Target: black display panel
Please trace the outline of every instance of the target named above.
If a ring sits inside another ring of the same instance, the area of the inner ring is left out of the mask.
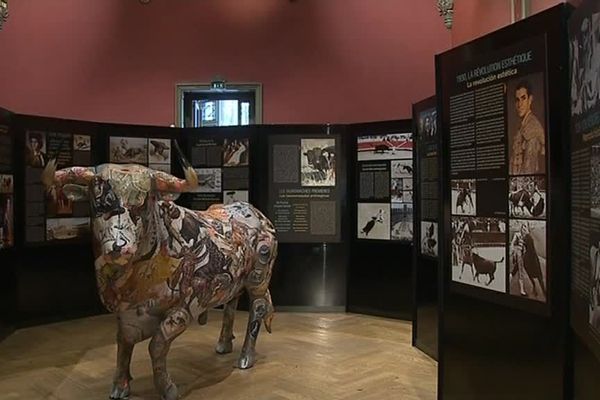
[[[340,183],[341,166],[344,161],[342,149],[341,136],[336,134],[300,134],[296,135],[269,135],[268,140],[268,166],[269,198],[267,212],[277,231],[279,241],[283,243],[294,243],[337,242],[341,241],[341,199],[343,192]]]
[[[2,118],[0,121],[0,250],[15,246],[14,220],[15,184],[13,149],[14,147],[12,133],[7,119]]]
[[[485,52],[474,54],[465,59],[443,57],[444,72],[441,80],[444,123],[448,140],[445,146],[448,156],[445,163],[450,179],[443,184],[448,185],[451,219],[448,232],[452,233],[449,251],[449,271],[454,290],[485,296],[490,300],[514,304],[538,312],[547,312],[552,267],[549,256],[547,210],[550,199],[548,188],[548,178],[547,57],[545,34],[524,37],[508,45]]]
[[[596,1],[588,1],[571,16],[569,24],[571,91],[571,258],[572,277],[571,282],[572,326],[600,360],[600,4]]]
[[[357,227],[356,238],[362,240],[391,240],[411,242],[413,238],[413,150],[412,132],[371,133],[363,134],[356,137],[357,169],[357,200],[356,211]]]

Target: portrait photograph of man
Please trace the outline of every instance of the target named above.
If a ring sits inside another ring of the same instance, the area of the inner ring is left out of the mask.
[[[522,78],[516,79],[508,83],[507,91],[508,101],[508,125],[510,162],[509,169],[511,175],[521,175],[544,174],[546,170],[546,160],[545,97],[543,85],[543,73],[537,73]]]
[[[26,139],[26,162],[28,166],[35,167],[44,167],[47,161],[46,148],[45,134],[41,132],[27,132]]]

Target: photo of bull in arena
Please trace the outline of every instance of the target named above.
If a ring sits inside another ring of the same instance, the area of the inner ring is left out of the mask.
[[[412,159],[412,150],[413,146],[411,133],[396,133],[392,134],[366,135],[358,137],[357,145],[358,161],[379,160]]]
[[[594,218],[600,218],[600,145],[591,146],[590,190],[590,216]]]
[[[506,262],[505,258],[506,248],[506,224],[504,219],[480,217],[452,217],[452,281],[505,293],[506,271]]]
[[[591,235],[590,252],[589,250],[590,258],[590,274],[589,297],[589,323],[594,330],[598,333],[600,333],[600,233],[592,233]]]
[[[508,201],[509,207],[509,213],[511,217],[519,217],[544,219],[546,215],[546,178],[542,176],[525,176],[521,177],[514,177],[510,178]]]
[[[542,302],[546,302],[547,297],[546,288],[546,278],[547,274],[546,263],[546,221],[520,220],[510,220],[509,226],[510,240],[510,294]]]
[[[461,179],[459,180],[452,180],[451,186],[452,188],[452,215],[469,215],[473,216],[476,215],[476,179]]]
[[[302,186],[335,186],[336,178],[336,152],[335,139],[301,139],[301,182]]]

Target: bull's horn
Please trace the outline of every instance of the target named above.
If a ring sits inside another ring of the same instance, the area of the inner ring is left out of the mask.
[[[51,159],[47,164],[42,173],[41,178],[42,183],[44,184],[47,189],[55,184],[55,178],[56,168],[57,164],[56,159]]]
[[[62,169],[57,171],[57,163],[56,159],[52,159],[47,164],[42,173],[41,178],[42,183],[48,188],[49,188],[55,185],[62,186],[68,184],[74,184],[86,186],[92,181],[96,174],[87,167],[78,167],[76,166]]]
[[[191,163],[189,162],[180,148],[178,144],[177,140],[173,140],[174,146],[177,153],[178,154],[178,158],[183,170],[186,171],[187,169],[192,167]]]
[[[198,178],[193,168],[191,166],[184,169],[185,179],[181,179],[167,173],[160,171],[153,171],[155,181],[156,189],[162,192],[179,193],[193,191],[198,185]]]

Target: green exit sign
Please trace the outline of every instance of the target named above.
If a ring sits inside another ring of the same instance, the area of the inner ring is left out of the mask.
[[[211,88],[214,89],[225,89],[226,85],[225,81],[214,81],[212,82],[211,83]]]

